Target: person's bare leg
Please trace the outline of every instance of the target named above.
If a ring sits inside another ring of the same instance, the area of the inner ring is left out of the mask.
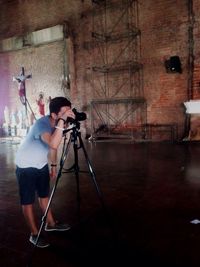
[[[40,206],[43,212],[44,213],[45,213],[49,200],[49,198],[39,198],[39,200]],[[55,221],[52,214],[51,208],[49,208],[46,220],[47,224],[53,226],[55,225]]]
[[[33,209],[33,205],[31,204],[27,204],[29,205],[22,205],[22,210],[27,223],[31,231],[32,236],[33,235],[37,235],[38,233],[38,228],[37,228],[34,214]]]

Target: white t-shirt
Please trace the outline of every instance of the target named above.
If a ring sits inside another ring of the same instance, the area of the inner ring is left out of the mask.
[[[48,162],[48,158],[49,146],[45,143],[42,141],[41,136],[43,133],[47,132],[51,134],[53,133],[54,128],[51,127],[50,121],[50,117],[48,116],[44,116],[36,121],[34,125],[32,125],[27,135],[20,145],[18,150],[16,154],[16,157],[15,162],[18,167],[23,168],[27,168],[31,167],[39,169],[43,168]]]

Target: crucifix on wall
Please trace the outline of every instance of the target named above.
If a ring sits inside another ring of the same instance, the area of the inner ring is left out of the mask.
[[[28,79],[32,78],[32,75],[31,74],[27,75],[25,75],[25,72],[24,67],[22,67],[20,75],[16,77],[13,77],[13,80],[18,82],[18,91],[21,103],[24,105],[25,105],[26,114],[27,116],[27,105],[26,90],[25,81]]]
[[[25,81],[31,78],[32,78],[32,74],[26,75],[25,76],[25,71],[23,66],[21,69],[21,72],[19,76],[15,77],[13,77],[13,80],[18,82],[18,92],[21,103],[25,106],[26,117],[28,118],[28,111],[27,107],[29,106],[30,111],[31,110],[32,115],[36,120],[35,115],[27,99],[26,94],[26,86]]]

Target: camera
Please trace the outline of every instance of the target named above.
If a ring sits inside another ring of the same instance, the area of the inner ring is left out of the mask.
[[[66,122],[69,123],[75,123],[77,122],[86,120],[87,116],[86,117],[86,113],[82,112],[78,112],[74,107],[72,110],[75,115],[75,119],[68,117]]]

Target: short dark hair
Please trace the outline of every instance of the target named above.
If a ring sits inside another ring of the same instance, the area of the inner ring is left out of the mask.
[[[52,99],[51,100],[49,104],[49,108],[50,114],[53,113],[58,114],[61,108],[65,106],[71,107],[71,103],[67,98],[63,97],[56,97]]]

